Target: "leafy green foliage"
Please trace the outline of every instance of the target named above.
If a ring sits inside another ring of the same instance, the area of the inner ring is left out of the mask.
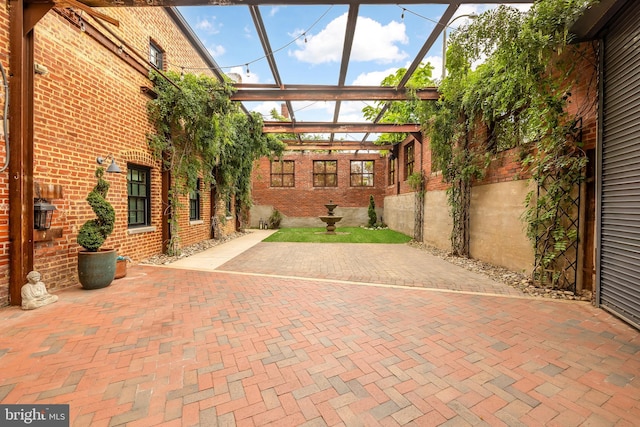
[[[377,214],[375,208],[375,203],[373,195],[370,195],[368,209],[368,227],[373,227],[376,225],[377,221]]]
[[[394,101],[390,103],[379,122],[395,124],[413,123],[417,121],[416,110],[420,101],[416,100],[411,100],[407,101]],[[406,86],[409,91],[429,86],[435,86],[432,77],[432,73],[433,67],[430,63],[426,63],[417,68],[408,81]],[[380,145],[391,144],[402,142],[408,135],[404,133],[382,133],[375,142]],[[371,106],[364,107],[362,111],[365,118],[372,121],[376,119],[388,101],[377,101]],[[400,82],[407,72],[406,68],[400,68],[393,74],[386,77],[381,83],[382,86],[386,86],[397,87]]]
[[[274,209],[268,219],[268,225],[270,229],[279,229],[283,217],[280,211],[276,209]]]
[[[85,222],[81,227],[78,233],[77,239],[77,243],[88,251],[95,252],[102,246],[109,235],[113,232],[115,221],[115,211],[112,205],[106,199],[110,185],[107,181],[103,179],[104,169],[98,166],[95,173],[97,180],[97,184],[87,196],[87,201],[96,215],[96,218]]]
[[[262,156],[281,155],[285,145],[273,136],[262,133],[262,117],[255,113],[246,116],[230,99],[234,89],[230,82],[221,82],[203,75],[186,74],[182,76],[170,71],[165,73],[167,79],[153,71],[150,77],[154,84],[158,97],[147,104],[149,121],[154,125],[156,132],[148,135],[148,143],[155,157],[162,160],[164,170],[170,171],[172,178],[169,192],[171,240],[168,251],[173,255],[179,252],[178,218],[180,213],[180,198],[194,191],[198,177],[202,177],[205,183],[214,185],[220,198],[224,200],[234,195],[240,212],[247,211],[251,204],[251,173],[254,161]]]
[[[454,224],[452,235],[453,250],[463,255],[468,255],[467,230],[470,183],[483,174],[486,155],[494,150],[522,146],[525,165],[537,184],[547,190],[537,198],[531,193],[527,198],[528,207],[524,216],[532,242],[544,241],[540,259],[535,261],[549,267],[567,245],[568,232],[556,213],[563,209],[570,209],[571,187],[580,182],[586,160],[574,131],[580,117],[568,115],[566,108],[571,89],[574,62],[563,60],[565,50],[577,48],[568,44],[569,27],[592,0],[539,0],[525,13],[504,5],[486,12],[469,25],[453,33],[447,52],[447,67],[449,73],[440,86],[441,98],[438,102],[420,105],[421,122],[430,137],[434,166],[442,171],[444,180],[450,183],[449,198]],[[483,127],[489,130],[488,135],[476,131]],[[475,70],[472,65],[480,60],[484,60]]]

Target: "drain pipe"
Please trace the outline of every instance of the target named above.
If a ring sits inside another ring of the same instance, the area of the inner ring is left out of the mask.
[[[10,160],[10,148],[9,144],[8,121],[9,97],[9,87],[6,72],[1,62],[0,64],[0,71],[2,75],[4,89],[5,101],[4,99],[3,118],[3,128],[5,143],[5,150],[6,154],[5,165],[0,168],[0,173],[4,172],[8,168]]]

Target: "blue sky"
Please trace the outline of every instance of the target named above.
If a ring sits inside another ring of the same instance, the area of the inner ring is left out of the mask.
[[[282,81],[288,84],[337,84],[348,9],[347,5],[319,6],[261,6],[260,10]],[[378,85],[384,77],[411,63],[445,10],[446,5],[361,5],[346,81],[346,85]],[[179,10],[224,72],[240,74],[243,83],[275,83],[247,6],[202,6],[198,7],[180,7]],[[331,121],[335,103],[323,102],[296,102],[293,106],[297,120],[306,121]],[[339,120],[359,122],[364,121],[361,114],[363,102],[343,102]],[[435,67],[434,78],[440,78],[442,63],[442,38],[440,37],[424,59]],[[247,108],[267,115],[272,108],[280,109],[279,102],[245,104]],[[462,5],[455,16],[482,12],[493,5]],[[467,23],[467,17],[455,21],[454,27]]]

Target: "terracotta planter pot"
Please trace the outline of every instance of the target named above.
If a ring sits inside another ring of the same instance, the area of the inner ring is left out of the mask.
[[[102,249],[96,252],[82,251],[78,252],[78,275],[80,283],[84,289],[98,289],[103,288],[111,284],[115,276],[117,253],[115,249]]]
[[[116,266],[115,275],[114,279],[119,279],[125,277],[127,273],[127,261],[128,260],[125,259],[121,260],[117,260],[116,262]]]

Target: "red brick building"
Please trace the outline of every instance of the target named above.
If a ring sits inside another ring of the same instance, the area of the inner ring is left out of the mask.
[[[380,219],[384,202],[384,189],[386,182],[386,160],[377,151],[348,153],[338,152],[290,152],[279,159],[271,161],[265,157],[258,161],[254,169],[252,193],[254,202],[251,212],[251,226],[257,227],[261,218],[266,221],[275,208],[283,215],[282,225],[287,227],[306,226],[320,227],[324,225],[317,217],[328,214],[325,205],[331,201],[338,205],[335,214],[344,217],[336,226],[355,226],[366,225],[368,220],[367,214],[370,196],[374,196],[374,202]]]
[[[41,272],[48,287],[56,289],[77,285],[76,265],[77,253],[81,248],[76,242],[79,227],[87,220],[96,217],[85,199],[95,184],[96,157],[112,156],[123,173],[104,175],[111,185],[107,199],[117,211],[115,229],[102,247],[117,249],[118,253],[137,261],[162,252],[166,238],[163,215],[166,211],[161,168],[148,149],[146,135],[154,130],[148,122],[146,105],[151,98],[149,72],[152,62],[161,70],[180,71],[181,67],[202,69],[215,68],[215,63],[175,9],[151,8],[107,8],[98,11],[118,21],[118,27],[71,9],[55,8],[48,11],[34,27],[34,61],[37,69],[34,76],[33,177],[34,196],[56,206],[51,229],[44,231],[34,230],[34,255],[33,268]],[[211,219],[216,211],[211,208],[211,191],[200,183],[200,190],[191,201],[185,196],[185,209],[180,214],[180,237],[183,246],[211,237]],[[9,210],[19,207],[9,206],[7,172],[0,176],[0,305],[8,305],[10,290],[9,235],[8,224]],[[0,60],[6,69],[9,65],[9,16],[4,6],[0,11]],[[132,184],[145,191],[136,195],[136,202],[132,201]],[[227,221],[225,226],[228,232],[234,229],[236,221]],[[2,148],[0,160],[4,161],[6,154]]]

